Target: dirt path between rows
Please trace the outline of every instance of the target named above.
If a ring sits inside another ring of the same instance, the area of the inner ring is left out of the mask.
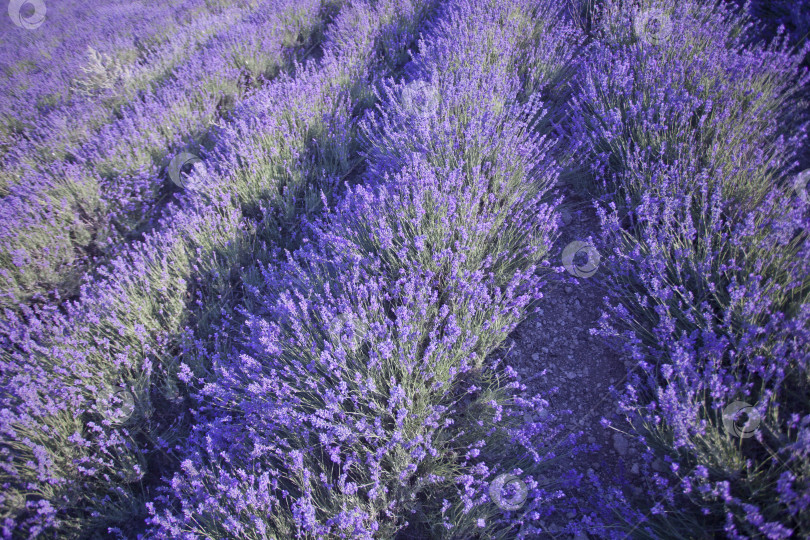
[[[564,456],[543,475],[551,482],[560,475],[572,469],[585,476],[582,490],[589,490],[588,478],[593,471],[603,486],[622,487],[626,497],[638,498],[646,479],[640,478],[637,460],[643,448],[627,433],[633,433],[611,394],[610,387],[620,387],[632,365],[613,352],[605,338],[589,334],[596,325],[604,306],[604,292],[599,279],[600,268],[596,267],[591,277],[575,277],[567,271],[551,275],[540,304],[541,310],[524,321],[509,337],[505,346],[511,348],[504,361],[521,375],[521,382],[527,386],[527,394],[548,396],[555,386],[559,389],[547,398],[553,411],[563,420],[568,431],[582,434],[579,441],[598,445],[598,450],[572,456]],[[563,266],[562,254],[567,245],[575,241],[588,242],[589,236],[597,236],[599,223],[595,212],[586,201],[564,190],[566,198],[560,237],[552,249],[552,266]],[[561,525],[581,519],[590,509],[583,508],[578,511],[573,509],[549,522],[544,522],[548,538],[571,538],[570,534],[561,532]],[[604,417],[613,424],[606,429],[600,422]],[[585,257],[579,257],[573,261],[581,266]]]

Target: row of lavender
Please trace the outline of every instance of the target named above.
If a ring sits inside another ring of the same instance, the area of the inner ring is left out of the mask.
[[[23,181],[11,188],[11,193],[0,201],[0,214],[3,224],[0,233],[0,280],[3,290],[0,306],[18,308],[50,290],[68,296],[74,294],[85,273],[100,259],[109,259],[121,245],[154,225],[148,219],[170,193],[163,172],[170,156],[185,147],[195,147],[206,139],[214,122],[243,98],[264,77],[273,76],[282,68],[292,69],[292,59],[303,54],[318,37],[325,13],[315,4],[271,0],[244,14],[243,19],[210,37],[203,47],[177,66],[160,85],[121,108],[117,118],[100,113],[104,107],[91,107],[90,117],[109,116],[109,122],[95,128],[89,117],[78,113],[79,129],[88,129],[88,139],[67,150],[71,157],[47,162],[24,173]],[[36,143],[35,147],[52,148],[60,146],[59,136],[50,136]]]
[[[592,189],[604,229],[599,250],[606,258],[599,271],[606,281],[611,307],[603,318],[602,334],[623,337],[624,352],[639,363],[616,397],[650,451],[641,469],[655,481],[650,515],[633,529],[636,534],[653,537],[789,538],[810,536],[810,267],[808,174],[797,175],[796,153],[806,141],[807,116],[802,116],[797,100],[809,79],[799,68],[808,46],[795,55],[787,46],[751,44],[751,22],[725,4],[665,1],[647,2],[636,12],[619,3],[605,0],[597,13],[593,43],[581,65],[572,116],[574,137],[589,158]],[[660,24],[655,30],[638,24],[648,10]],[[664,473],[649,467],[654,457],[663,457]]]
[[[232,73],[225,71],[225,66],[246,71],[245,77],[260,77],[278,68],[273,64],[279,48],[264,42],[270,29],[278,33],[268,16],[273,10],[273,3],[265,1],[244,9],[233,8],[216,17],[201,17],[181,30],[197,32],[196,42],[184,43],[185,32],[181,31],[176,34],[179,43],[168,43],[159,49],[155,61],[166,55],[171,62],[167,66],[149,66],[161,74],[143,88],[134,88],[114,78],[112,73],[97,73],[97,84],[111,87],[107,93],[116,100],[114,105],[102,99],[81,100],[56,108],[38,119],[36,127],[21,140],[6,159],[7,174],[16,175],[9,184],[32,183],[29,173],[44,170],[54,161],[85,161],[97,159],[100,151],[108,161],[117,148],[101,148],[110,145],[108,139],[133,139],[134,131],[126,124],[146,121],[139,117],[155,114],[160,104],[165,110],[161,119],[165,124],[141,125],[142,129],[160,127],[162,132],[174,129],[166,114],[178,115],[188,105],[203,98],[196,95],[210,92],[221,98],[229,93],[217,86],[224,83],[217,78],[229,80]],[[136,147],[120,156],[123,169],[102,166],[99,172],[103,175],[136,171],[144,165],[144,159],[136,159],[130,164],[126,158],[136,157],[149,152]],[[296,32],[295,18],[291,16],[288,41],[295,41]],[[186,48],[179,57],[172,54],[172,45]],[[259,23],[269,23],[270,28],[264,30]],[[181,131],[176,138],[183,139],[186,135]],[[119,68],[107,66],[113,72]],[[263,45],[268,51],[260,50]]]
[[[379,92],[380,106],[361,123],[367,168],[361,185],[348,189],[330,211],[312,221],[298,250],[244,272],[250,284],[240,310],[219,322],[215,360],[196,393],[195,427],[185,446],[182,468],[153,503],[150,538],[391,538],[404,528],[412,538],[510,538],[536,535],[539,519],[554,511],[552,496],[535,479],[561,432],[541,396],[519,397],[514,373],[486,359],[542,295],[543,271],[557,227],[549,192],[558,175],[557,163],[548,153],[553,143],[533,133],[531,127],[544,113],[537,102],[524,103],[526,90],[544,87],[557,70],[571,61],[579,35],[565,23],[556,2],[461,0],[444,4],[406,75],[410,82],[386,83]],[[489,486],[502,472],[532,472],[522,477],[533,497],[505,514],[490,498]],[[190,368],[183,368],[186,383],[198,379]]]
[[[248,14],[251,10],[233,7],[216,13],[204,13],[188,17],[186,24],[176,23],[168,38],[145,48],[125,48],[117,52],[101,52],[89,45],[73,71],[73,80],[65,83],[69,97],[36,111],[40,114],[27,125],[19,127],[3,149],[3,171],[0,180],[4,196],[16,185],[30,180],[31,172],[46,171],[53,161],[76,160],[75,155],[84,143],[102,127],[120,118],[126,105],[151,94],[172,77],[173,69],[187,61],[190,56],[216,41],[216,36]],[[9,92],[16,99],[22,93],[20,89],[14,89]],[[10,108],[4,115],[15,114],[14,104],[7,104]],[[139,58],[128,59],[137,52]],[[46,34],[54,31],[48,28]]]
[[[380,68],[401,62],[404,50],[414,38],[414,26],[425,17],[425,4],[406,12],[390,2],[374,8],[363,3],[342,10],[325,40],[323,61],[298,67],[296,79],[284,77],[264,87],[234,113],[232,121],[206,159],[208,169],[189,179],[189,190],[168,206],[155,232],[131,246],[111,263],[111,269],[84,286],[80,301],[44,309],[23,319],[13,315],[3,325],[3,415],[2,419],[4,506],[6,535],[23,529],[35,534],[54,529],[75,535],[101,523],[122,523],[140,508],[137,492],[145,475],[159,475],[161,456],[171,462],[172,441],[183,432],[183,397],[176,380],[177,359],[185,359],[202,370],[211,360],[195,354],[206,350],[208,318],[230,309],[243,284],[234,282],[240,268],[261,253],[265,259],[275,254],[265,243],[280,233],[278,226],[295,226],[297,213],[315,211],[321,202],[316,187],[332,190],[348,171],[357,134],[351,112],[371,97],[371,83]],[[316,5],[295,4],[314,14]],[[253,216],[242,215],[242,207],[256,212]]]
[[[102,104],[108,109],[136,90],[146,87],[185,55],[206,32],[209,25],[214,27],[242,10],[229,5],[201,0],[175,0],[158,4],[113,1],[89,6],[86,2],[9,2],[8,9],[0,21],[2,49],[0,68],[6,76],[0,82],[0,130],[3,155],[17,144],[39,138],[46,133],[45,127],[60,128],[59,124],[79,120],[76,112],[86,113]],[[98,71],[100,67],[106,69],[106,81]],[[116,85],[115,91],[109,91],[106,86]]]

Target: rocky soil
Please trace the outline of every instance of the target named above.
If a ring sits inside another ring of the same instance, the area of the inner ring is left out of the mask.
[[[598,449],[589,453],[565,456],[549,469],[546,476],[551,479],[572,468],[588,478],[593,471],[603,486],[623,486],[627,497],[639,496],[646,480],[640,476],[637,458],[643,450],[631,435],[632,431],[610,392],[611,387],[620,388],[633,364],[615,353],[603,337],[591,335],[590,330],[595,327],[604,305],[604,289],[600,286],[599,271],[605,271],[597,266],[589,277],[575,277],[567,271],[551,275],[538,312],[527,319],[511,334],[505,345],[509,350],[504,361],[519,373],[529,395],[540,394],[546,396],[554,387],[559,388],[549,400],[553,409],[565,421],[568,431],[581,434],[580,441],[597,445]],[[560,237],[552,250],[555,257],[552,265],[563,267],[563,251],[574,241],[589,243],[589,236],[596,236],[599,225],[595,212],[582,200],[570,195],[563,214],[563,225]],[[575,520],[582,514],[573,510],[547,524],[547,538],[567,538],[558,530],[564,520]],[[584,254],[573,260],[582,269],[585,262]],[[605,429],[600,422],[603,417],[611,420],[611,426]]]

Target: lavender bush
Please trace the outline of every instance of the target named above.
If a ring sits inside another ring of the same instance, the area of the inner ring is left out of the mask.
[[[619,399],[645,443],[668,463],[664,474],[648,469],[658,483],[648,521],[633,525],[635,533],[658,537],[692,537],[721,534],[731,538],[807,536],[810,483],[807,448],[808,405],[808,290],[807,203],[793,189],[796,150],[805,142],[806,123],[795,129],[796,97],[809,78],[798,69],[802,58],[780,45],[750,45],[746,37],[747,20],[729,6],[692,3],[642,5],[642,9],[660,9],[672,26],[671,33],[652,45],[627,30],[640,12],[612,2],[603,2],[592,54],[583,60],[574,110],[576,137],[593,160],[588,170],[603,226],[603,253],[610,253],[608,291],[613,308],[603,316],[602,334],[623,337],[626,354],[638,362]],[[747,418],[724,418],[723,410],[737,400],[752,405]]]
[[[265,3],[241,22],[228,28],[213,43],[175,68],[171,78],[149,95],[145,95],[120,110],[120,119],[105,126],[79,148],[70,149],[74,157],[64,162],[50,162],[43,171],[32,170],[0,203],[0,209],[5,219],[0,255],[4,294],[0,306],[16,307],[56,289],[63,295],[73,295],[80,277],[100,259],[111,258],[119,246],[148,230],[150,216],[161,208],[168,195],[164,169],[173,150],[202,143],[215,120],[228,111],[222,107],[224,96],[231,97],[229,108],[250,89],[250,79],[274,76],[285,64],[291,69],[291,56],[311,48],[311,40],[317,40],[326,10],[322,2],[302,2],[274,1]]]
[[[203,322],[213,307],[202,301],[224,305],[230,267],[247,254],[255,239],[255,220],[243,219],[240,207],[232,203],[232,173],[226,162],[228,138],[221,139],[221,167],[211,164],[217,176],[200,173],[201,185],[190,179],[191,191],[176,204],[169,207],[156,231],[114,260],[109,270],[100,269],[99,278],[84,285],[80,301],[63,305],[67,315],[49,307],[12,315],[4,325],[4,399],[9,413],[4,419],[3,436],[16,450],[6,455],[8,477],[3,480],[12,495],[28,492],[24,486],[52,486],[28,503],[18,495],[9,498],[15,518],[6,523],[8,532],[17,526],[34,533],[55,528],[67,532],[123,520],[137,512],[137,494],[130,482],[117,480],[111,473],[122,474],[116,462],[109,459],[110,454],[128,457],[147,454],[153,458],[171,451],[171,437],[183,431],[172,425],[182,421],[182,414],[151,416],[154,393],[176,385],[176,363],[173,356],[183,335],[189,306]],[[388,4],[385,18],[368,28],[361,19],[351,28],[357,12],[354,7],[336,20],[335,33],[348,41],[326,45],[322,64],[304,71],[299,88],[312,88],[311,97],[330,107],[332,100],[319,92],[339,90],[342,73],[368,70],[375,50],[383,44],[404,46],[412,40],[402,40],[400,32],[409,32],[409,25],[396,24],[389,30],[379,25],[394,21],[394,7]],[[122,426],[97,422],[105,407],[92,398],[104,384],[135,394],[135,414]],[[288,114],[309,115],[318,102],[290,103],[273,104],[287,109]],[[257,104],[269,104],[286,81],[272,83]],[[37,401],[53,394],[64,398],[44,408]],[[298,153],[306,149],[311,140],[299,138]],[[50,434],[64,430],[66,444]],[[289,138],[281,125],[274,136]],[[194,311],[194,295],[201,306]],[[361,39],[359,47],[349,37]],[[321,108],[327,121],[331,114]]]
[[[531,468],[554,454],[549,450],[559,430],[552,417],[523,425],[521,412],[544,407],[541,397],[511,399],[485,359],[541,295],[537,265],[545,258],[556,226],[551,206],[541,201],[558,172],[553,160],[543,155],[548,144],[526,132],[525,109],[515,101],[520,88],[516,64],[533,29],[531,3],[459,3],[444,8],[409,72],[427,82],[418,86],[426,93],[437,87],[437,106],[413,109],[402,98],[414,81],[382,85],[380,111],[363,124],[370,163],[361,185],[348,191],[335,208],[313,224],[303,246],[284,261],[261,268],[261,279],[252,285],[244,339],[219,355],[197,397],[202,407],[180,471],[152,507],[156,537],[391,537],[402,529],[422,537],[511,537],[528,534],[552,497],[528,477],[534,500],[519,516],[501,517],[488,503],[487,484],[511,463],[507,444],[522,444],[528,457],[521,465]],[[245,503],[228,493],[249,493]],[[333,332],[334,320],[341,320],[341,332]]]
[[[5,12],[2,22],[3,53],[0,62],[7,77],[2,80],[2,118],[0,131],[4,143],[3,154],[11,151],[20,156],[18,148],[54,139],[54,131],[89,127],[107,109],[111,110],[132,97],[135,91],[146,88],[161,78],[203,39],[232,20],[248,7],[245,2],[231,2],[225,5],[197,0],[175,1],[157,4],[112,1],[90,7],[82,2],[60,2],[49,6],[44,2],[47,26],[36,31],[15,27]],[[88,54],[90,50],[107,59],[105,71],[118,71],[115,91],[105,91],[93,82],[108,78],[109,73],[88,77]],[[40,147],[43,156],[62,152],[58,144]],[[11,171],[6,170],[1,177],[5,183],[11,178]],[[107,28],[109,33],[92,32],[96,28]],[[14,2],[24,9],[34,6]],[[69,128],[66,122],[77,123]]]
[[[762,28],[762,33],[768,37],[786,36],[794,46],[801,49],[810,38],[810,4],[805,0],[799,0],[792,2],[778,0],[772,1],[754,0],[744,4],[748,11],[757,21]],[[804,62],[806,66],[809,58],[805,52]]]

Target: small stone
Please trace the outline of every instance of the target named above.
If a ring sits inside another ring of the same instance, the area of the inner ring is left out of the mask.
[[[619,454],[623,456],[627,454],[629,444],[626,438],[618,433],[613,434],[613,447]]]
[[[577,376],[575,372],[567,372],[566,375],[569,378],[567,379],[572,379],[572,380],[576,378]]]
[[[652,464],[653,471],[654,470],[658,472],[662,472],[665,470],[665,466],[663,462],[659,459],[655,459]]]
[[[532,356],[532,360],[537,361],[539,360],[539,354],[537,353],[533,353]]]
[[[570,519],[571,519],[575,518],[577,514],[576,510],[573,510],[573,509],[568,512],[567,512],[566,516]]]
[[[565,291],[568,295],[569,294],[573,293],[573,287],[570,285],[566,285],[565,287]]]
[[[635,475],[638,475],[639,473],[639,468],[638,464],[633,464],[633,466],[631,468],[631,473]]]

